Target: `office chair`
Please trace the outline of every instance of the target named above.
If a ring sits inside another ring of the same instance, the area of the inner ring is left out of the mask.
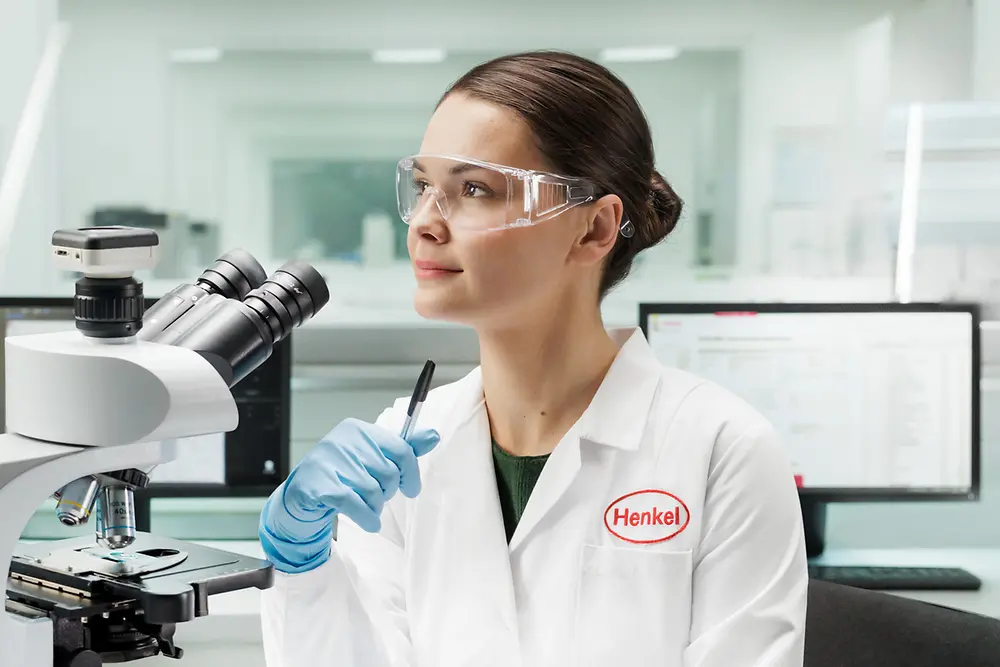
[[[809,587],[804,667],[1000,667],[1000,620],[887,594],[812,580]]]

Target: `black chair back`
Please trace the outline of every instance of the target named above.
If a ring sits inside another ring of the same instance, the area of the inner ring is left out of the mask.
[[[805,647],[805,667],[1000,667],[1000,620],[921,602],[885,593],[869,591],[812,580],[809,589]]]

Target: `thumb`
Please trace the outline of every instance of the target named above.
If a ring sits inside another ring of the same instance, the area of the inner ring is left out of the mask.
[[[421,457],[431,451],[440,442],[440,435],[435,429],[419,429],[411,434],[407,441],[417,457]]]

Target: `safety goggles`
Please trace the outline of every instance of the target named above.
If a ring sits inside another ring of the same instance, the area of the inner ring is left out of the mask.
[[[586,179],[515,168],[463,157],[423,154],[402,159],[397,166],[397,198],[400,216],[408,224],[413,224],[426,216],[437,213],[453,227],[477,231],[487,231],[534,225],[556,217],[575,207],[595,200],[598,194],[596,186]],[[634,227],[626,219],[621,226],[621,234],[627,238],[632,236]]]

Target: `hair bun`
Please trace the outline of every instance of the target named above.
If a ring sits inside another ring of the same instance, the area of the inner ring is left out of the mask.
[[[675,229],[680,217],[684,203],[658,171],[654,170],[651,179],[650,208],[651,225],[648,226],[649,233],[644,248],[654,245],[662,240]]]

